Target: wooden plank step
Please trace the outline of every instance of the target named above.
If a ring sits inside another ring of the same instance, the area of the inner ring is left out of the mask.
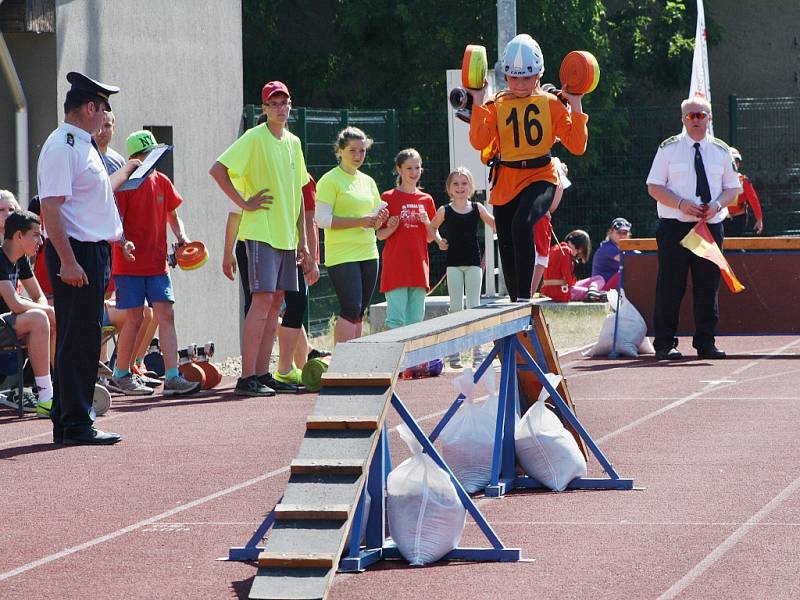
[[[342,521],[328,521],[302,519],[298,520],[277,520],[264,545],[264,551],[274,553],[304,553],[322,555],[330,554],[337,555],[346,532],[346,523]]]
[[[391,386],[393,382],[393,373],[379,372],[368,373],[360,372],[337,372],[335,373],[327,372],[322,375],[321,381],[323,387],[382,387],[387,388]]]
[[[311,415],[307,417],[306,426],[308,430],[377,430],[379,425],[377,417],[357,416],[333,416]]]
[[[294,459],[289,467],[292,474],[318,474],[341,475],[360,475],[364,473],[366,466],[366,458],[364,459],[341,459],[337,460],[325,459]]]
[[[357,344],[353,341],[337,344],[328,369],[323,378],[323,388],[327,385],[325,379],[333,380],[342,374],[359,375],[364,375],[369,382],[362,385],[383,385],[388,386],[392,384],[391,379],[397,374],[404,350],[404,345],[400,343],[392,344],[375,344],[369,345]],[[383,383],[376,384],[377,380]]]
[[[358,498],[357,493],[361,485],[361,475],[291,475],[284,493],[282,502],[286,504],[305,505],[332,505],[339,504],[352,505],[356,503]]]
[[[275,510],[275,520],[296,520],[300,519],[313,520],[346,520],[349,516],[352,505],[348,504],[293,504],[281,503],[276,505]]]
[[[248,598],[255,600],[324,600],[335,568],[269,568],[261,567],[256,574]]]
[[[336,430],[332,431],[318,430],[307,430],[300,446],[296,459],[321,460],[366,460],[378,434],[375,430]]]
[[[315,416],[353,416],[372,417],[378,419],[384,414],[389,394],[388,390],[383,390],[377,393],[373,392],[374,388],[332,388],[328,387],[321,390],[311,414]]]
[[[337,563],[337,559],[334,555],[330,554],[296,553],[283,553],[267,552],[265,551],[259,554],[258,561],[258,567],[277,567],[300,568],[333,568]]]

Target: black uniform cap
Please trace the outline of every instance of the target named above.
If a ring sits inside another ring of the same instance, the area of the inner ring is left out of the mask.
[[[120,92],[119,87],[99,82],[77,72],[69,72],[66,77],[71,86],[70,90],[67,93],[67,98],[79,101],[85,101],[97,99],[105,101],[110,112],[111,108],[109,100],[110,95]]]

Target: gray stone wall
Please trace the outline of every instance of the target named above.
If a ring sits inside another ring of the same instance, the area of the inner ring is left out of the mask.
[[[146,125],[171,126],[173,130],[175,184],[186,202],[178,211],[185,223],[188,236],[205,242],[212,257],[206,266],[194,272],[172,271],[177,299],[175,318],[180,347],[193,342],[215,341],[220,356],[239,354],[239,297],[237,285],[224,278],[219,267],[228,202],[206,173],[215,159],[238,134],[243,101],[242,86],[241,4],[239,0],[219,2],[180,0],[168,2],[121,0],[58,0],[56,7],[56,34],[7,34],[7,39],[30,103],[31,195],[36,194],[36,163],[41,145],[63,117],[62,105],[67,88],[66,73],[75,70],[123,89],[111,99],[117,121],[117,131],[112,146],[123,154],[127,134]],[[13,138],[14,114],[5,83],[0,90],[0,186],[16,189]]]
[[[56,93],[56,38],[55,34],[3,33],[23,88],[28,106],[29,166],[30,196],[35,195],[36,164],[41,146],[53,128],[57,125],[60,113],[58,105],[54,101]],[[16,193],[17,185],[16,172],[15,111],[12,95],[4,78],[1,78],[0,86],[0,189],[8,189]]]

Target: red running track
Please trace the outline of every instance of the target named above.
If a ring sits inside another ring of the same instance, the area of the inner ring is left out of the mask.
[[[451,563],[414,569],[398,561],[383,563],[360,575],[337,575],[329,598],[335,600],[392,598],[605,598],[792,599],[800,598],[800,470],[796,465],[800,408],[800,340],[787,337],[722,338],[720,345],[730,353],[727,361],[688,360],[660,365],[650,358],[613,360],[584,359],[575,353],[561,358],[579,417],[623,477],[631,477],[642,490],[553,493],[516,492],[504,498],[479,501],[483,512],[507,545],[523,548],[524,563]],[[227,379],[217,393],[188,398],[115,398],[112,410],[97,422],[101,428],[123,433],[124,442],[112,447],[64,447],[51,445],[49,421],[15,418],[11,410],[0,410],[0,479],[4,496],[0,510],[0,599],[76,598],[246,598],[255,572],[253,564],[218,561],[231,546],[242,545],[281,495],[315,396],[305,395],[258,399],[232,397]],[[428,432],[455,396],[447,377],[400,383],[399,395]],[[462,544],[483,544],[477,527],[469,520]],[[396,435],[391,436],[395,462],[408,456]],[[596,462],[590,461],[590,474],[601,475]]]

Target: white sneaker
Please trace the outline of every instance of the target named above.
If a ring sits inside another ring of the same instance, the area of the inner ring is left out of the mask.
[[[178,375],[165,381],[162,393],[163,396],[176,395],[188,395],[201,389],[201,383],[186,380],[183,376]]]
[[[152,395],[154,390],[151,388],[146,386],[139,380],[138,376],[129,373],[121,378],[112,377],[111,380],[116,387],[125,395],[136,396]]]
[[[12,389],[0,395],[0,404],[16,410],[19,406],[16,389]],[[23,390],[23,412],[36,412],[37,408],[37,399],[35,395],[27,390]]]

